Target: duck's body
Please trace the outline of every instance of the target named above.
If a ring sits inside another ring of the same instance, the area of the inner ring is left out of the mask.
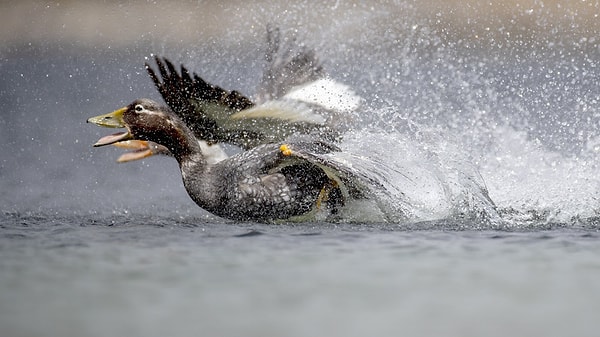
[[[269,221],[299,218],[308,219],[318,213],[333,213],[350,198],[358,198],[364,195],[364,186],[350,173],[327,161],[322,155],[335,150],[334,146],[324,142],[301,138],[287,142],[265,144],[233,156],[214,164],[209,163],[192,131],[176,116],[167,109],[150,100],[142,99],[135,101],[128,106],[106,115],[90,118],[89,121],[102,126],[127,128],[128,132],[112,135],[101,139],[95,146],[100,146],[131,139],[154,142],[168,149],[179,164],[185,188],[192,199],[201,207],[214,214],[225,218],[244,221]]]
[[[325,192],[331,183],[326,174],[313,165],[302,163],[282,167],[282,163],[289,160],[278,144],[266,144],[231,157],[214,165],[205,164],[199,157],[185,158],[179,161],[185,188],[190,196],[199,206],[212,213],[225,218],[244,221],[258,221],[287,219],[304,215],[311,212],[316,206],[320,194]]]

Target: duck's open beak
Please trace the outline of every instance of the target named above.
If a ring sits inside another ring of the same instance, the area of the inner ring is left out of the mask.
[[[124,107],[107,114],[92,117],[87,120],[88,123],[92,123],[102,127],[115,128],[122,128],[126,126],[123,120],[123,115],[126,111],[128,107]],[[105,136],[98,140],[93,146],[96,147],[107,145],[122,141],[133,139],[133,138],[129,131],[116,133],[111,135]]]

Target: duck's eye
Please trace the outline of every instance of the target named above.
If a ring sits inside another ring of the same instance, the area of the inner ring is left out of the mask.
[[[141,105],[139,104],[134,107],[134,108],[136,112],[140,112],[144,110],[144,107]]]

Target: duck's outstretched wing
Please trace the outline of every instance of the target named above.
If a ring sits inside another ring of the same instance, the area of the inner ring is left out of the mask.
[[[328,129],[319,132],[327,131],[329,138],[333,138],[346,131],[355,124],[351,113],[357,111],[363,100],[348,86],[338,82],[328,76],[323,67],[322,63],[314,50],[297,41],[294,36],[287,34],[283,36],[278,28],[267,26],[267,49],[265,56],[267,64],[255,102],[259,105],[273,101],[280,102],[293,102],[298,105],[302,105],[322,118]]]
[[[165,58],[155,57],[158,73],[146,62],[145,66],[147,71],[162,97],[174,113],[190,128],[197,138],[213,143],[227,142],[243,146],[243,139],[262,139],[262,135],[246,130],[241,127],[235,130],[226,127],[222,124],[228,121],[231,114],[253,107],[254,103],[237,91],[228,91],[207,82],[197,75],[191,73],[182,65],[179,73],[171,62]]]
[[[321,62],[316,55],[315,51],[297,42],[295,38],[287,36],[282,40],[281,31],[277,28],[267,26],[267,50],[265,54],[265,59],[268,63],[262,79],[259,92],[256,99],[260,102],[280,99],[295,88],[322,78],[326,76]]]
[[[165,58],[155,57],[158,73],[147,63],[146,68],[152,80],[166,102],[173,111],[194,133],[197,138],[212,143],[230,143],[248,149],[264,143],[282,140],[294,133],[308,133],[315,129],[326,128],[325,119],[314,111],[310,105],[304,102],[288,100],[270,101],[257,105],[236,91],[229,91],[208,83],[196,74],[192,74],[182,65],[179,73],[171,62]]]

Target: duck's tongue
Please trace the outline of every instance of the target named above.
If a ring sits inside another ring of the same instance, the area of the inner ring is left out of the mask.
[[[128,132],[118,132],[101,138],[92,146],[97,147],[98,147],[106,145],[109,145],[117,142],[131,139],[131,134]]]

